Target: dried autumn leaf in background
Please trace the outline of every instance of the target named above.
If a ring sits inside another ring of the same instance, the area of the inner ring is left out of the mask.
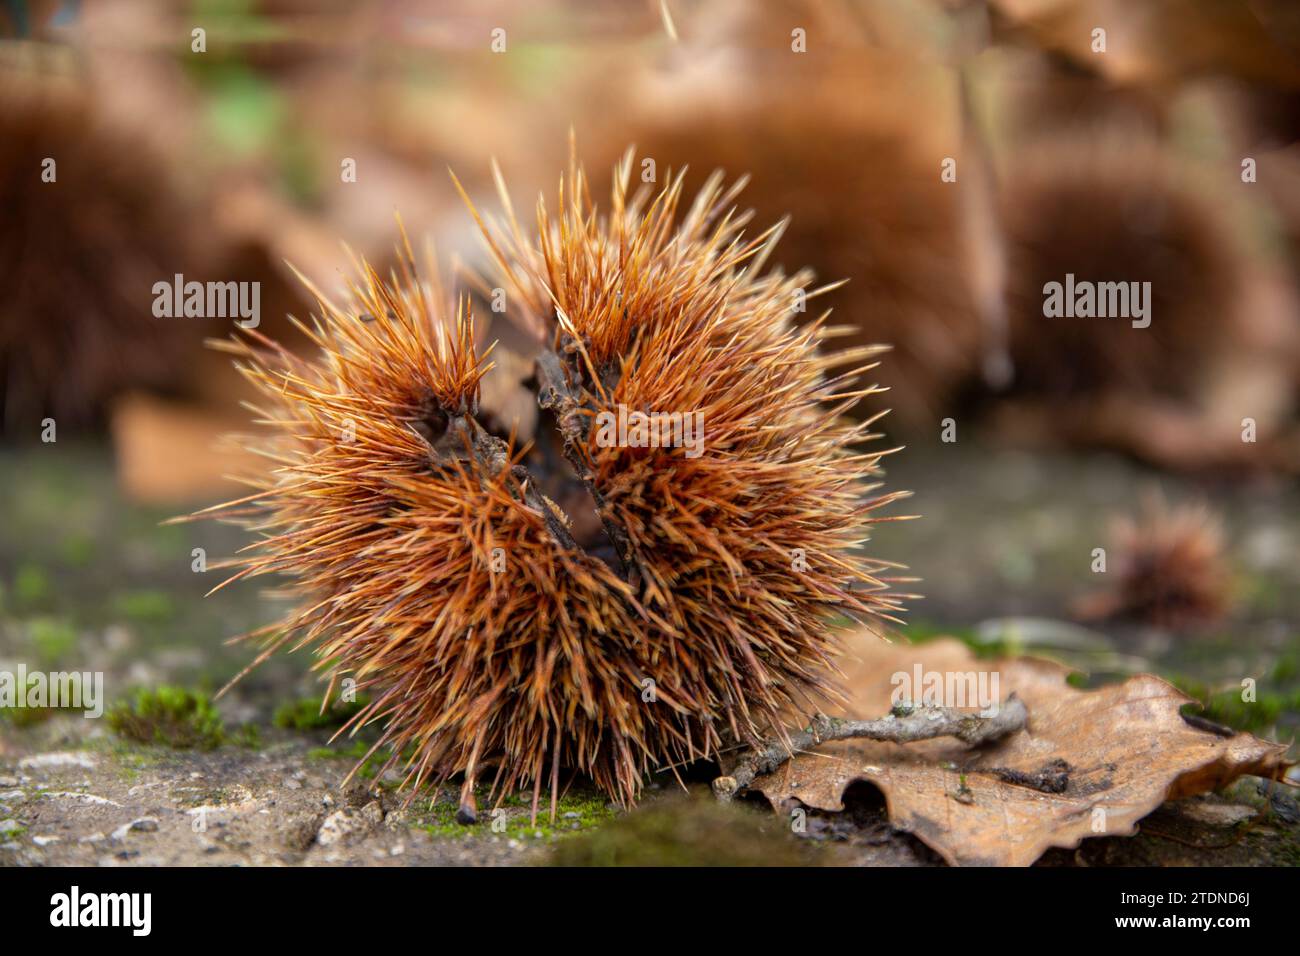
[[[119,484],[124,494],[134,501],[157,503],[189,502],[204,494],[228,494],[239,487],[228,475],[248,472],[261,464],[255,455],[230,442],[228,435],[247,424],[247,420],[206,406],[173,402],[140,393],[130,393],[113,404],[111,426]]]
[[[1111,0],[997,0],[992,4],[1009,35],[1031,39],[1033,43],[1070,60],[1082,68],[1098,71],[1116,83],[1156,86],[1207,73],[1225,74],[1262,85],[1292,90],[1300,80],[1300,68],[1291,54],[1296,44],[1295,19],[1284,0],[1232,0],[1191,5],[1173,0],[1154,0],[1140,4]],[[1106,27],[1106,56],[1096,55],[1094,29]]]
[[[1178,712],[1191,699],[1157,677],[1141,674],[1119,685],[1084,692],[1067,686],[1065,666],[1039,659],[979,660],[960,641],[943,640],[919,646],[885,643],[865,632],[851,639],[844,686],[854,705],[850,716],[869,718],[890,711],[893,674],[956,675],[983,672],[1001,700],[1015,692],[1029,708],[1029,729],[982,750],[970,750],[956,740],[940,739],[903,745],[862,740],[833,743],[796,757],[771,774],[756,778],[752,786],[779,808],[789,799],[826,811],[843,810],[843,794],[854,781],[867,781],[882,790],[892,823],[914,834],[952,865],[1030,865],[1049,847],[1075,847],[1084,837],[1133,835],[1136,823],[1166,800],[1215,789],[1246,773],[1269,777],[1283,771],[1285,747],[1243,733],[1227,738],[1189,726]]]

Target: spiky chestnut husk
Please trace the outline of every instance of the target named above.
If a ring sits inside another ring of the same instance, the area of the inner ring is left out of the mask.
[[[889,342],[893,350],[877,377],[889,390],[891,430],[929,431],[964,384],[978,375],[981,329],[967,270],[961,194],[941,181],[927,143],[915,135],[912,112],[900,119],[897,109],[868,100],[845,102],[844,85],[874,85],[876,75],[841,63],[832,72],[833,79],[781,73],[781,87],[772,79],[762,85],[766,99],[687,110],[619,123],[619,135],[636,142],[638,163],[652,158],[660,174],[689,167],[688,181],[700,182],[712,169],[748,177],[744,200],[767,222],[788,215],[789,222],[773,260],[791,268],[811,268],[820,279],[850,278],[837,297],[837,319],[854,326],[854,343]],[[606,147],[612,157],[625,147],[620,141]]]
[[[832,687],[833,615],[875,620],[892,616],[902,597],[889,592],[888,565],[859,551],[874,512],[899,494],[876,494],[881,454],[854,447],[870,436],[870,423],[849,423],[841,414],[873,389],[854,384],[864,367],[832,375],[831,368],[873,357],[876,348],[823,356],[827,317],[796,330],[790,308],[809,277],[761,271],[778,230],[748,240],[716,178],[682,215],[680,178],[650,203],[626,198],[627,163],[619,174],[608,219],[598,217],[581,172],[571,167],[554,218],[539,204],[538,236],[529,238],[516,220],[488,233],[521,320],[547,347],[538,363],[539,399],[562,430],[573,484],[589,490],[608,537],[575,538],[567,517],[539,489],[512,443],[491,435],[479,424],[478,387],[489,368],[476,353],[469,316],[445,320],[433,292],[419,283],[409,253],[387,282],[367,267],[345,306],[320,299],[317,360],[303,361],[261,339],[233,346],[270,403],[263,416],[279,436],[271,452],[281,465],[247,498],[219,509],[265,534],[232,579],[281,571],[293,577],[304,602],[286,620],[265,631],[264,658],[281,645],[312,646],[332,681],[351,676],[373,699],[351,724],[384,723],[378,744],[406,757],[406,782],[415,785],[464,773],[463,805],[487,766],[498,794],[549,779],[553,801],[560,767],[583,772],[622,804],[634,801],[647,771],[715,755],[729,742],[757,740]],[[707,445],[698,459],[679,448],[601,447],[593,416],[621,405],[637,410],[703,412]],[[492,572],[495,548],[507,570]]]
[[[1159,495],[1148,495],[1137,514],[1114,519],[1110,535],[1110,565],[1107,576],[1115,584],[1079,602],[1076,610],[1084,618],[1125,620],[1168,628],[1191,628],[1211,624],[1223,617],[1231,601],[1231,575],[1224,557],[1223,533],[1219,520],[1202,504],[1171,505]]]
[[[1102,133],[1088,140],[1072,137],[1055,138],[1024,151],[1004,190],[1002,215],[1007,243],[1007,298],[1014,377],[1011,393],[1050,401],[1088,398],[1104,393],[1195,401],[1210,362],[1232,337],[1242,279],[1241,260],[1232,222],[1167,150],[1155,143]],[[1150,327],[1136,328],[1122,318],[1046,318],[1043,313],[1045,284],[1064,281],[1068,273],[1078,282],[1150,282]]]
[[[200,354],[203,332],[196,322],[159,320],[151,316],[152,284],[186,270],[192,261],[185,229],[187,211],[168,189],[165,168],[150,152],[102,120],[91,93],[67,78],[31,75],[5,66],[0,88],[0,206],[5,211],[0,236],[0,287],[5,290],[0,312],[0,430],[15,435],[36,435],[42,417],[53,416],[60,426],[73,427],[103,422],[109,400],[127,388],[183,389],[187,357]],[[45,159],[55,160],[56,181],[42,182]]]

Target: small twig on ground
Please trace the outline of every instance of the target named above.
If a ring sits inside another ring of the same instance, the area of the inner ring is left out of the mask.
[[[1004,737],[1026,726],[1027,710],[1023,702],[1012,693],[994,715],[983,716],[951,708],[898,706],[888,716],[874,720],[854,720],[817,715],[809,727],[782,740],[775,740],[741,758],[732,772],[713,781],[714,794],[725,803],[750,785],[756,776],[773,771],[797,752],[828,742],[851,739],[864,739],[900,743],[952,736],[973,747]]]

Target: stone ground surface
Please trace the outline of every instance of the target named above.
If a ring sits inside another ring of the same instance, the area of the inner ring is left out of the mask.
[[[980,449],[951,449],[900,456],[888,481],[919,490],[909,507],[926,519],[882,527],[873,550],[916,569],[928,598],[912,612],[914,635],[951,631],[973,643],[1012,644],[1067,660],[1102,681],[1141,669],[1228,687],[1300,650],[1300,491],[1266,482],[1187,485],[1108,458],[1054,459]],[[123,742],[101,721],[60,712],[45,719],[0,717],[0,865],[486,865],[543,863],[626,822],[579,780],[565,794],[556,824],[529,822],[528,795],[511,795],[504,808],[504,833],[485,823],[468,830],[453,823],[452,793],[424,794],[406,806],[392,776],[339,786],[360,753],[351,742],[329,744],[329,732],[280,729],[271,724],[276,706],[319,692],[305,656],[273,660],[219,703],[230,741],[244,725],[258,728],[257,747],[230,742],[207,752]],[[160,526],[158,521],[179,510],[135,505],[119,499],[105,449],[63,444],[0,452],[0,487],[6,491],[0,537],[0,668],[102,670],[109,702],[163,683],[214,690],[247,662],[247,648],[226,646],[223,639],[274,619],[277,606],[254,585],[241,584],[204,599],[219,572],[193,573],[193,548],[202,547],[211,561],[231,553],[245,541],[240,531],[215,524]],[[1141,491],[1158,483],[1174,497],[1198,495],[1224,515],[1240,599],[1231,619],[1199,636],[1093,630],[1084,640],[1064,629],[1007,624],[1006,618],[1064,620],[1068,600],[1093,585],[1087,563],[1112,514],[1134,508]],[[1050,851],[1042,865],[1223,864],[1300,864],[1300,814],[1288,796],[1270,802],[1248,778],[1224,793],[1166,805],[1144,821],[1139,837],[1089,839],[1079,849]],[[842,814],[811,814],[801,845],[812,853],[807,862],[877,865],[937,865],[934,853],[888,824],[877,793],[864,786]],[[1285,711],[1274,724],[1255,731],[1272,739],[1294,741],[1300,716]],[[732,860],[729,847],[697,834],[696,862]],[[665,781],[648,792],[647,805],[687,814]],[[707,767],[690,783],[694,797],[707,802]],[[782,863],[791,836],[782,833],[770,859]]]
[[[531,861],[547,840],[520,831],[528,811],[511,810],[511,833],[498,836],[479,826],[468,839],[430,834],[441,828],[424,807],[406,807],[390,788],[365,781],[345,789],[338,785],[352,764],[348,760],[313,757],[310,741],[285,741],[254,751],[230,745],[208,753],[113,745],[68,751],[49,751],[3,764],[0,815],[22,821],[27,829],[0,847],[0,862],[43,865],[488,865]]]
[[[544,810],[535,828],[522,798],[505,809],[505,833],[493,833],[489,822],[465,829],[454,823],[451,794],[442,793],[431,810],[427,798],[407,805],[389,781],[362,781],[343,789],[339,784],[351,764],[346,758],[323,758],[312,740],[277,739],[256,750],[229,745],[208,753],[129,745],[102,738],[85,741],[76,749],[44,750],[0,761],[0,832],[0,865],[166,866],[171,865],[368,865],[545,865],[557,847],[610,825],[617,815],[597,797],[579,789],[580,805],[567,795],[552,827]],[[1226,793],[1169,803],[1143,822],[1139,837],[1090,839],[1077,850],[1052,850],[1041,861],[1043,865],[1300,865],[1300,815],[1280,804],[1271,809],[1253,781],[1244,781]],[[836,865],[941,866],[938,857],[916,839],[891,827],[877,796],[864,787],[841,814],[811,813],[804,837],[767,836],[760,862],[787,863],[790,850],[779,842],[811,841],[816,850],[804,861]],[[735,834],[718,834],[716,847],[708,836],[690,848],[690,862],[727,862],[735,851]],[[681,807],[665,790],[650,791],[644,814],[664,804]],[[731,810],[739,816],[778,820],[763,808]],[[707,788],[695,785],[690,799],[709,802]]]

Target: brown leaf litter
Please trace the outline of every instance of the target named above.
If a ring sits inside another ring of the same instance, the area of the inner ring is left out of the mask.
[[[844,686],[854,706],[843,715],[867,719],[889,712],[898,675],[954,675],[986,675],[991,695],[1002,701],[1015,692],[1029,708],[1029,728],[976,751],[949,737],[901,745],[860,739],[833,743],[799,754],[773,773],[756,778],[753,784],[781,812],[789,799],[825,811],[843,811],[845,790],[856,781],[867,781],[882,791],[892,823],[922,840],[952,865],[1030,865],[1050,847],[1074,848],[1087,836],[1135,835],[1138,822],[1164,802],[1223,787],[1241,775],[1278,776],[1287,768],[1286,745],[1267,742],[1246,733],[1225,736],[1190,726],[1179,713],[1191,699],[1163,680],[1145,673],[1097,690],[1077,690],[1065,682],[1070,670],[1058,663],[1032,658],[981,660],[959,641],[947,639],[921,645],[889,644],[864,631],[849,640]]]

